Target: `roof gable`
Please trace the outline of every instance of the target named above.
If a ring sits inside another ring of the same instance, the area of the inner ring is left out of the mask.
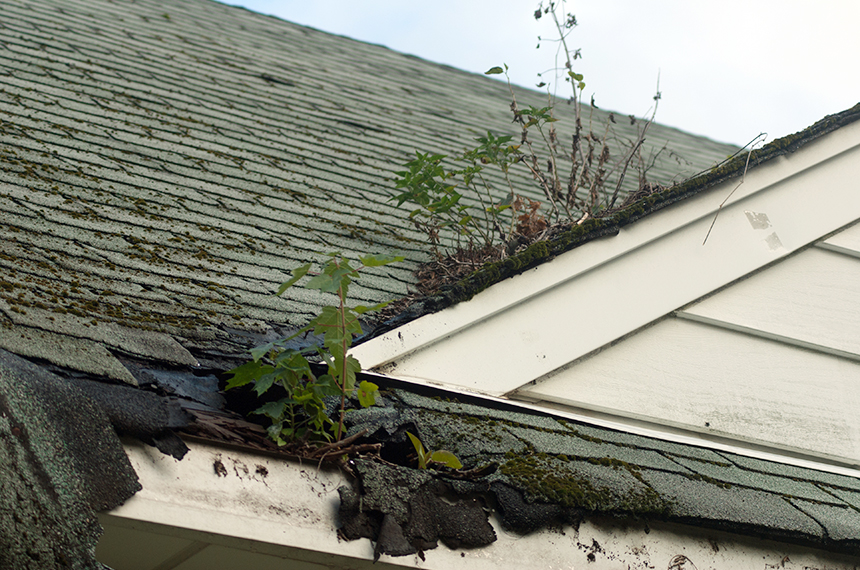
[[[853,181],[860,150],[860,123],[850,123],[788,154],[775,157],[708,190],[618,230],[618,235],[593,241],[488,289],[467,302],[422,318],[360,346],[356,352],[361,361],[396,376],[493,395],[559,403],[576,408],[654,421],[710,434],[721,434],[799,448],[811,454],[856,463],[853,435],[835,439],[826,446],[816,445],[830,432],[824,425],[811,440],[801,440],[775,426],[765,435],[739,426],[711,425],[709,419],[684,411],[685,400],[674,383],[653,398],[664,398],[665,410],[678,409],[676,414],[644,410],[639,391],[658,379],[640,378],[642,366],[631,360],[625,382],[630,398],[615,405],[618,385],[611,381],[616,361],[641,331],[674,314],[693,320],[700,309],[684,307],[760,270],[771,267],[860,219],[860,199]],[[658,324],[653,329],[667,332],[663,339],[632,353],[634,359],[651,353],[659,370],[672,342],[671,326],[693,326]],[[828,397],[818,392],[820,409],[833,411],[831,422],[842,422],[845,414],[837,412],[838,389]],[[849,262],[848,274],[829,277],[849,290],[841,299],[854,303],[854,268]],[[731,395],[715,400],[713,392],[703,392],[701,398],[715,407],[733,406]],[[832,364],[845,381],[856,376],[855,364]],[[753,425],[767,421],[761,416],[738,413]],[[713,353],[716,361],[730,361],[732,354]],[[808,418],[821,417],[807,409],[797,413]],[[819,368],[822,378],[828,376],[822,363],[808,365]],[[594,363],[604,363],[603,372],[595,376]],[[697,356],[693,352],[689,365],[694,370]],[[837,242],[844,243],[854,234],[849,232]],[[727,371],[722,377],[734,381],[736,376]],[[842,115],[856,118],[856,109]],[[762,390],[780,390],[778,383]],[[708,235],[709,228],[718,214],[713,231]],[[770,304],[771,313],[782,310]],[[751,363],[738,361],[741,368]]]

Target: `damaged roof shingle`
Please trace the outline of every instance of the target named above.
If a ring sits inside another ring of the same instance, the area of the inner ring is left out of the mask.
[[[349,255],[400,252],[405,263],[373,270],[352,290],[355,302],[371,304],[403,296],[415,279],[411,271],[428,258],[425,238],[390,200],[391,174],[417,151],[456,154],[488,129],[513,134],[506,86],[486,78],[206,0],[141,0],[136,2],[37,0],[27,3],[0,1],[0,240],[0,347],[44,364],[27,373],[39,379],[47,367],[60,373],[72,404],[99,417],[94,429],[113,424],[180,457],[184,450],[171,433],[188,419],[174,408],[152,410],[156,425],[141,426],[121,416],[133,407],[131,397],[111,416],[111,394],[132,387],[93,388],[89,380],[157,388],[200,404],[199,418],[222,406],[213,372],[252,345],[277,338],[315,315],[325,301],[297,286],[280,298],[272,295],[289,270],[334,249]],[[371,515],[346,534],[385,536],[376,554],[426,549],[439,540],[455,546],[486,544],[494,539],[481,504],[462,500],[456,512],[438,496],[448,491],[492,493],[508,527],[522,533],[557,521],[576,522],[585,513],[651,517],[792,540],[856,554],[860,481],[850,478],[528,414],[443,401],[398,391],[390,407],[353,413],[354,431],[373,426],[377,438],[404,443],[404,426],[415,429],[429,448],[451,448],[470,469],[495,462],[496,472],[474,480],[457,480],[364,462],[356,469],[372,494],[374,477],[401,477],[405,491],[397,500],[366,498]],[[673,153],[650,172],[653,181],[666,185],[707,169],[697,181],[655,195],[610,219],[590,220],[551,243],[539,244],[456,285],[426,304],[430,311],[473,296],[477,291],[702,188],[703,184],[737,174],[737,168],[709,169],[737,148],[652,124],[647,145],[656,150],[667,144]],[[25,413],[37,428],[47,403],[30,411],[14,407],[37,396],[15,399],[29,384],[8,372],[21,364],[2,357],[0,403],[6,398],[0,436],[18,437],[11,419]],[[119,456],[110,458],[119,489],[107,499],[90,498],[90,508],[111,508],[136,488]],[[91,510],[80,509],[70,519],[88,534],[80,544],[94,544]],[[515,87],[519,102],[542,104],[544,95]],[[541,199],[527,175],[515,179],[523,194]],[[421,520],[404,515],[404,506],[421,504]],[[215,419],[211,427],[230,436],[229,422]],[[563,126],[572,112],[561,104],[556,111]],[[618,124],[620,138],[635,132],[635,126]],[[46,433],[47,440],[63,442],[72,435]],[[96,446],[112,454],[118,447],[113,440]],[[457,519],[463,523],[440,529],[439,520]],[[354,503],[344,490],[345,514]],[[53,512],[46,525],[64,516]]]
[[[438,471],[432,478],[427,475],[399,500],[407,504],[420,487],[426,493],[430,481],[443,487],[436,493],[454,492],[464,497],[482,493],[498,505],[503,527],[522,533],[564,522],[575,523],[587,515],[607,515],[684,523],[754,536],[798,543],[850,554],[860,554],[860,482],[855,478],[718,451],[688,446],[556,418],[427,397],[399,389],[388,396],[385,408],[350,411],[351,433],[367,429],[373,438],[394,445],[406,440],[405,431],[414,431],[429,449],[446,449],[458,455],[467,470],[493,464],[498,467],[485,477],[464,481]],[[350,523],[346,527],[348,537],[367,536],[384,541],[386,537],[372,536],[372,521],[391,514],[400,522],[407,541],[411,537],[408,516],[392,512],[375,490],[373,478],[390,476],[382,466],[358,468],[357,472],[364,501],[363,531],[350,536]],[[359,516],[346,505],[342,513],[346,518]],[[412,552],[424,549],[417,541]]]
[[[22,358],[0,350],[0,464],[0,486],[3,490],[3,500],[0,504],[0,568],[102,568],[94,556],[94,548],[102,531],[95,512],[115,508],[140,489],[137,477],[106,415],[76,387]]]

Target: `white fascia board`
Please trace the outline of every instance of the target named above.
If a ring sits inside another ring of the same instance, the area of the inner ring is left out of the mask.
[[[618,235],[585,244],[527,272],[497,284],[467,301],[407,324],[355,348],[353,353],[366,368],[389,372],[396,376],[493,395],[504,395],[614,341],[691,302],[789,254],[860,218],[860,193],[856,174],[860,158],[860,123],[853,123],[822,137],[790,155],[777,157],[749,171],[742,185],[739,177],[622,228]],[[718,210],[719,215],[706,243],[702,243]]]
[[[213,567],[205,554],[214,547],[223,556],[222,567],[250,568],[265,555],[269,567],[293,567],[321,569],[358,569],[414,568],[448,570],[499,570],[527,568],[581,568],[598,562],[597,567],[682,568],[685,560],[699,568],[747,569],[751,563],[778,565],[787,558],[799,567],[856,568],[858,559],[785,543],[779,543],[683,525],[635,521],[622,525],[596,517],[573,527],[538,531],[525,536],[503,530],[495,516],[490,518],[499,540],[484,548],[451,550],[442,545],[426,552],[424,561],[416,555],[395,558],[383,555],[378,563],[372,563],[373,544],[365,538],[350,542],[337,539],[337,487],[345,481],[340,473],[257,453],[191,442],[189,452],[181,462],[137,443],[126,442],[126,450],[144,488],[123,505],[99,517],[106,527],[123,528],[122,539],[135,542],[125,545],[126,559],[122,560],[123,544],[112,545],[116,569],[142,567],[134,551],[147,548],[146,539],[156,534],[192,542],[180,555],[146,569]],[[267,468],[264,476],[257,467]]]
[[[125,441],[124,447],[143,489],[108,514],[110,518],[185,531],[181,536],[196,536],[199,541],[217,543],[224,537],[268,545],[267,553],[295,558],[295,552],[305,552],[304,560],[319,563],[326,554],[335,552],[340,556],[372,561],[372,549],[360,541],[341,543],[337,540],[335,521],[339,500],[336,488],[345,481],[341,472],[320,469],[314,464],[300,464],[272,456],[188,441],[189,451],[180,462],[140,443]]]

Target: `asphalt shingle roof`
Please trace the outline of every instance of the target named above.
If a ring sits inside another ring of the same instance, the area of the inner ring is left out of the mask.
[[[563,522],[573,522],[594,514],[678,522],[778,540],[784,540],[857,555],[860,551],[860,495],[856,478],[714,450],[703,449],[543,415],[532,415],[514,410],[481,406],[399,390],[387,393],[386,407],[349,411],[350,434],[367,429],[372,437],[393,446],[406,439],[405,432],[415,433],[428,449],[446,449],[457,455],[469,470],[496,464],[497,471],[470,481],[456,481],[439,472],[434,476],[465,497],[472,493],[494,494],[504,527],[522,532]],[[380,467],[359,468],[359,493],[373,494],[365,505],[375,504],[368,517],[390,514],[374,489],[375,478],[384,477]],[[400,517],[407,539],[412,521]],[[399,499],[408,503],[422,493],[417,491]],[[425,480],[418,488],[429,488]]]
[[[322,300],[298,286],[279,298],[272,295],[289,270],[334,249],[349,254],[398,252],[407,262],[373,271],[352,292],[356,301],[373,303],[403,296],[415,279],[411,272],[429,256],[426,240],[390,201],[393,174],[416,150],[456,154],[488,129],[514,135],[505,84],[420,59],[205,0],[141,0],[134,2],[48,0],[0,1],[0,314],[0,347],[66,374],[129,384],[155,383],[168,391],[218,408],[214,376],[186,374],[199,363],[217,368],[222,356],[236,357],[249,346],[275,338],[317,313]],[[495,461],[500,469],[485,481],[451,483],[462,488],[487,483],[507,506],[510,525],[527,530],[531,519],[573,518],[572,510],[655,517],[806,542],[856,553],[860,482],[854,479],[534,415],[448,402],[399,391],[388,408],[371,408],[353,417],[356,423],[384,427],[393,438],[407,419],[429,447],[448,446],[471,467]],[[650,127],[646,155],[667,146],[651,173],[652,181],[667,185],[713,166],[737,149],[655,124]],[[543,105],[544,95],[515,87],[520,105]],[[526,176],[516,178],[521,193],[540,199]],[[629,137],[636,127],[619,120],[617,135]],[[571,120],[569,107],[555,108],[562,125]]]
[[[185,366],[208,354],[242,352],[248,336],[273,338],[287,325],[300,325],[323,303],[299,287],[276,299],[272,294],[289,270],[334,249],[349,254],[398,252],[408,261],[371,272],[352,293],[358,302],[378,302],[404,296],[417,264],[428,259],[427,243],[390,199],[393,173],[416,150],[456,154],[487,129],[514,134],[505,84],[388,50],[206,0],[121,3],[105,1],[40,0],[0,3],[4,15],[0,38],[0,231],[5,244],[0,259],[0,309],[5,317],[0,346],[66,367],[123,381],[132,381],[104,351]],[[734,151],[733,147],[653,124],[647,152],[669,145],[652,172],[655,181],[666,183],[709,167]],[[542,104],[545,96],[517,88],[521,104]],[[618,135],[627,136],[636,128],[619,121]],[[534,186],[521,175],[522,192],[535,194]],[[564,104],[556,110],[562,120],[571,118]],[[45,339],[35,349],[26,337]]]

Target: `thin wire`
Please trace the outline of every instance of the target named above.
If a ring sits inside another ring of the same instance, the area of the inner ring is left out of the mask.
[[[763,143],[767,137],[767,133],[761,133],[755,137],[747,146],[750,146],[750,150],[747,155],[746,161],[742,178],[740,182],[735,187],[723,201],[719,206],[702,244],[704,246],[714,226],[721,209],[735,192],[744,182],[752,152],[756,144]]]

